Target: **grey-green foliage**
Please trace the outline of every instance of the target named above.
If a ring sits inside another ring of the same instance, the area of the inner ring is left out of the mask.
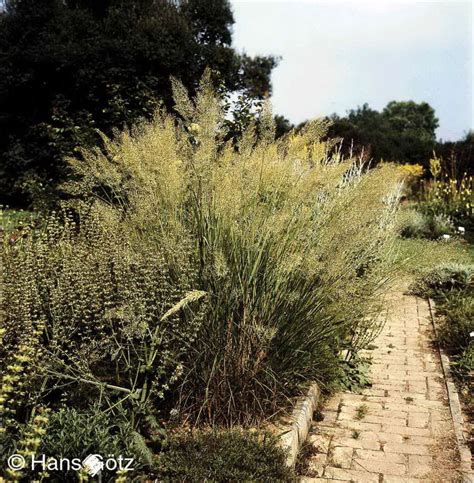
[[[134,458],[136,467],[140,466],[147,462],[152,465],[153,456],[140,437],[138,437],[141,441],[137,441],[137,435],[129,422],[118,417],[103,412],[100,408],[96,407],[86,410],[80,410],[69,407],[62,407],[50,416],[46,434],[42,441],[41,452],[49,457],[73,459],[78,458],[82,460],[91,454],[97,454],[106,459],[109,455],[117,458],[121,455],[128,458]],[[147,454],[143,454],[142,447],[146,448]],[[64,473],[60,471],[60,476],[65,477]]]
[[[431,214],[425,213],[412,209],[406,209],[401,211],[399,216],[398,221],[400,227],[401,235],[406,238],[420,238],[437,239],[446,234],[451,235],[455,234],[455,228],[453,223],[448,216],[441,214]]]

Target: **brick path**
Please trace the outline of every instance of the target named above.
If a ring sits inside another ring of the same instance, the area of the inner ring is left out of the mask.
[[[387,322],[382,332],[373,344],[378,347],[366,353],[372,355],[373,364],[371,370],[373,386],[360,394],[340,393],[325,404],[322,413],[325,420],[313,423],[305,453],[309,455],[302,473],[302,481],[330,481],[383,482],[459,481],[458,467],[451,416],[449,410],[443,376],[438,354],[431,346],[432,330],[427,303],[422,299],[405,295],[403,287],[391,292],[388,301],[389,309]]]

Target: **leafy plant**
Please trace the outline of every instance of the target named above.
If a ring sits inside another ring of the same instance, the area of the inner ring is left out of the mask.
[[[170,252],[162,245],[152,250],[132,239],[117,219],[93,210],[83,216],[79,224],[67,213],[52,215],[44,226],[15,244],[5,244],[3,293],[7,302],[7,315],[3,323],[3,344],[1,349],[2,389],[3,402],[2,412],[3,442],[21,439],[21,427],[35,410],[36,404],[46,400],[53,407],[59,403],[85,412],[99,404],[100,410],[129,421],[130,433],[151,441],[160,438],[161,424],[154,422],[160,410],[160,404],[183,372],[184,356],[199,330],[206,305],[205,293],[194,290],[195,272],[191,265],[189,247],[182,243],[179,251]],[[58,413],[72,417],[77,413]]]
[[[63,407],[50,416],[46,434],[43,438],[40,453],[57,459],[64,458],[71,460],[75,458],[83,459],[91,454],[98,454],[105,458],[110,457],[117,458],[121,455],[127,458],[133,458],[133,467],[135,471],[143,471],[153,465],[153,454],[143,441],[139,441],[140,436],[134,431],[129,422],[105,413],[97,407],[80,411],[73,408]],[[74,478],[74,472],[67,473],[61,472],[54,476]],[[105,470],[104,475],[111,476],[111,472]]]
[[[441,294],[437,299],[436,311],[442,316],[442,321],[439,334],[441,343],[452,353],[460,353],[466,350],[471,345],[472,339],[471,335],[474,331],[474,286],[471,289],[462,291],[458,290],[451,291]]]
[[[343,389],[353,392],[359,392],[363,389],[371,386],[370,373],[370,368],[371,364],[370,359],[359,357],[361,356],[356,356],[349,360],[342,362],[342,375],[340,380],[340,384]]]

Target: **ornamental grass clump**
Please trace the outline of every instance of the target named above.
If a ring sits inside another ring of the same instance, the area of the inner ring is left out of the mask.
[[[15,323],[37,313],[45,322],[45,341],[51,361],[45,370],[50,385],[71,377],[66,388],[72,405],[82,386],[97,389],[95,398],[114,411],[127,406],[137,420],[145,421],[145,415],[173,406],[173,414],[196,422],[251,423],[278,410],[283,398],[296,395],[304,383],[314,380],[329,388],[341,375],[341,353],[350,358],[369,343],[380,329],[380,295],[390,278],[392,242],[396,236],[395,214],[401,185],[399,169],[388,165],[369,170],[355,160],[341,158],[331,140],[324,140],[328,125],[324,120],[311,122],[301,131],[275,141],[271,110],[265,106],[257,122],[247,127],[236,145],[226,140],[225,119],[219,98],[215,96],[206,77],[192,100],[179,83],[174,82],[176,116],[157,111],[154,120],[110,138],[103,137],[103,148],[83,152],[81,159],[70,160],[77,179],[64,187],[75,198],[65,206],[67,232],[34,236],[12,250],[7,295],[16,291],[22,264],[33,265],[28,275],[30,310],[24,314],[19,307],[9,310],[6,329],[15,332]]]

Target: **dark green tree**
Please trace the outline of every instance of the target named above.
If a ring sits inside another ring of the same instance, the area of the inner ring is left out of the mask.
[[[276,138],[282,137],[296,127],[288,120],[288,119],[281,115],[275,115],[274,120],[275,118],[275,132]]]
[[[240,91],[255,98],[263,98],[271,91],[270,74],[277,61],[272,57],[250,57],[237,53],[232,47],[231,30],[234,20],[228,0],[7,0],[0,14],[0,202],[28,204],[37,195],[51,195],[58,184],[68,176],[66,158],[78,152],[81,147],[100,143],[97,129],[107,134],[151,116],[159,104],[169,109],[173,106],[169,76],[177,77],[193,92],[206,67],[213,69],[217,81],[229,91]]]
[[[380,112],[372,109],[366,104],[354,110],[349,111],[346,117],[331,116],[333,124],[330,130],[330,135],[344,138],[343,147],[347,151],[353,147],[357,152],[364,148],[375,161],[382,160],[426,164],[436,144],[436,130],[438,123],[434,110],[428,103],[402,102],[392,101]]]
[[[437,156],[443,158],[445,168],[447,169],[447,173],[453,178],[460,179],[463,175],[474,176],[474,131],[468,131],[460,140],[454,141],[441,141],[436,144],[435,152]]]
[[[388,141],[392,151],[392,159],[397,161],[424,164],[426,165],[435,147],[436,139],[436,129],[439,124],[433,108],[427,102],[417,103],[412,101],[402,102],[391,101],[382,112],[382,117],[387,123],[390,129]]]
[[[363,150],[371,156],[377,159],[383,158],[387,154],[389,150],[386,145],[389,127],[386,121],[379,112],[370,108],[367,103],[364,105],[348,112],[347,117],[340,117],[335,114],[330,117],[332,124],[329,135],[335,137],[339,137],[343,138],[343,148],[347,152],[354,148],[357,153]]]

